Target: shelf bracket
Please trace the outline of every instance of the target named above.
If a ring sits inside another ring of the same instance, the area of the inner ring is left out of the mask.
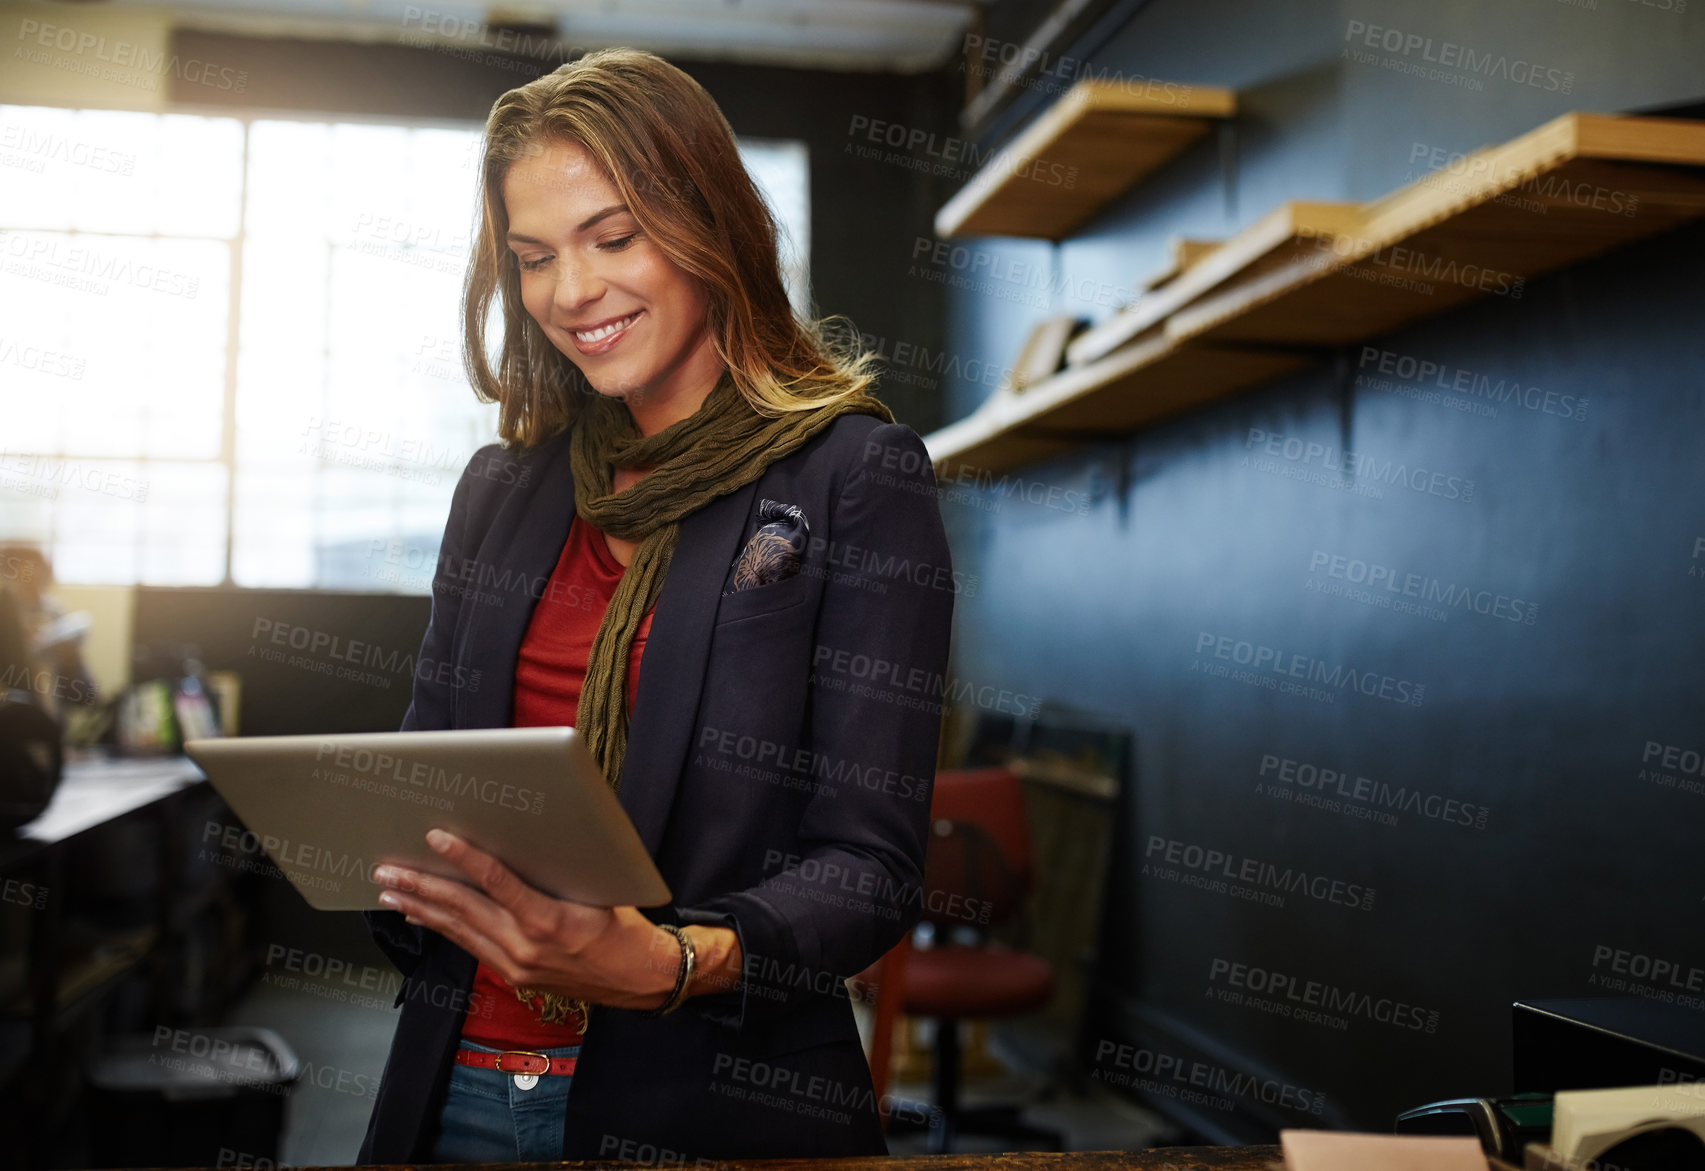
[[[1235,123],[1229,118],[1218,123],[1217,133],[1223,202],[1224,219],[1227,225],[1237,225],[1237,180],[1238,176],[1237,137]]]
[[[1339,451],[1352,451],[1352,437],[1354,421],[1355,392],[1355,368],[1351,360],[1351,346],[1337,348],[1333,355],[1335,387],[1338,403]],[[1353,479],[1346,461],[1343,474],[1346,480]]]

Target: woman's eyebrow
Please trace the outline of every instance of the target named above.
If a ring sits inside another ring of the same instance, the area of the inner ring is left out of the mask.
[[[579,224],[576,229],[577,232],[583,232],[591,228],[604,219],[612,215],[629,211],[626,204],[616,204],[604,208],[590,216]]]
[[[629,211],[626,204],[617,204],[601,209],[576,226],[576,232],[584,232],[611,215]],[[507,233],[507,242],[542,245],[547,242],[512,230]]]

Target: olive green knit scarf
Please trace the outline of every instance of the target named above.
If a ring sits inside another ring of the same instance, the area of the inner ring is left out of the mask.
[[[578,517],[603,533],[638,543],[596,633],[577,708],[576,725],[611,786],[618,789],[628,741],[628,669],[632,643],[645,614],[654,606],[669,568],[683,518],[715,499],[756,480],[772,462],[794,452],[842,413],[869,413],[892,423],[893,415],[885,404],[864,392],[809,410],[788,412],[774,419],[760,414],[742,397],[726,371],[697,411],[648,437],[640,436],[625,403],[597,393],[584,398],[571,441],[571,464]],[[620,493],[612,492],[613,468],[650,467],[652,471]]]

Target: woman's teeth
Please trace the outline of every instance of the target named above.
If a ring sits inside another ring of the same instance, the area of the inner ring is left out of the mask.
[[[576,331],[574,335],[578,341],[589,344],[594,343],[610,336],[630,324],[637,315],[637,311],[619,320],[593,330],[584,332]]]

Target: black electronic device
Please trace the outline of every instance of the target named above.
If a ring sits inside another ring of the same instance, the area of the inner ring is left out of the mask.
[[[1438,1101],[1406,1111],[1398,1116],[1394,1129],[1397,1134],[1439,1136],[1472,1135],[1478,1138],[1486,1154],[1520,1165],[1527,1142],[1548,1142],[1552,1121],[1552,1098],[1550,1094],[1527,1094],[1501,1099],[1467,1098]]]
[[[1657,995],[1518,1001],[1513,1004],[1514,1088],[1517,1092],[1538,1092],[1695,1082],[1705,1078],[1705,1015],[1694,1005],[1705,1004],[1701,990],[1686,986],[1698,976],[1684,964],[1670,964],[1677,972],[1643,977]],[[1637,955],[1626,962],[1656,966],[1659,961]],[[1682,982],[1675,988],[1663,986],[1672,977]],[[1614,954],[1605,961],[1608,967],[1621,961]],[[1629,979],[1642,980],[1638,973],[1629,973]]]

